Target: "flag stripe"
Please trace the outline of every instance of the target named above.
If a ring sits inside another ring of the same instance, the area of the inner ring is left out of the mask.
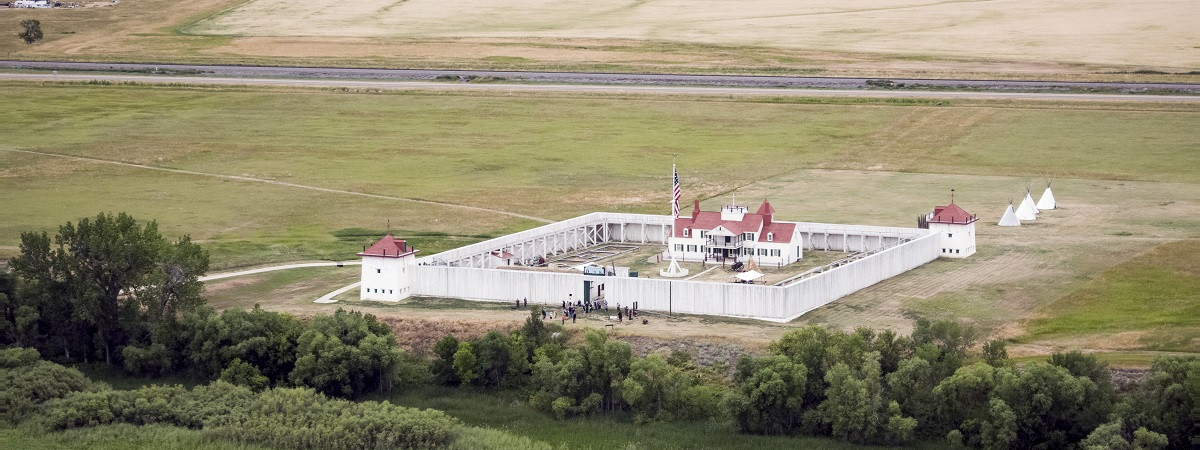
[[[673,217],[677,219],[680,212],[679,201],[681,197],[681,188],[677,171],[673,164],[673,192],[672,209]]]

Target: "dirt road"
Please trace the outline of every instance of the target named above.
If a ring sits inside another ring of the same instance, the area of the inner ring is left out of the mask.
[[[816,89],[808,88],[661,85],[623,84],[541,84],[479,83],[335,79],[260,78],[158,75],[66,74],[24,73],[0,73],[0,79],[74,82],[101,81],[119,83],[125,82],[144,83],[179,83],[205,85],[241,85],[406,90],[537,92],[636,94],[746,95],[755,96],[897,98],[1047,100],[1182,102],[1200,102],[1200,95],[1099,94],[1091,93],[964,91],[884,90],[858,89]]]

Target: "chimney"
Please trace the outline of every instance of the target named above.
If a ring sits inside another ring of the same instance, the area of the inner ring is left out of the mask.
[[[698,199],[694,199],[694,205],[692,214],[692,218],[694,219],[698,218],[698,217],[700,210],[700,203]]]

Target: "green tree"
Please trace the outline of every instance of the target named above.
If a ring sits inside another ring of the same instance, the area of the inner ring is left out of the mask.
[[[1088,435],[1086,439],[1080,442],[1080,448],[1087,450],[1159,450],[1167,447],[1169,442],[1165,435],[1150,431],[1143,427],[1134,430],[1130,433],[1125,432],[1125,425],[1123,420],[1119,418],[1114,421],[1100,425]],[[1129,442],[1132,435],[1133,442]]]
[[[62,322],[48,324],[52,334],[65,339],[64,351],[69,354],[71,342],[97,342],[106,363],[115,364],[121,348],[129,342],[149,344],[151,331],[202,303],[198,278],[208,268],[208,255],[186,237],[172,244],[162,237],[154,221],[142,225],[125,213],[115,215],[101,214],[61,226],[54,240],[55,248],[51,247],[49,237],[44,233],[26,233],[22,235],[21,255],[12,262],[15,272],[28,287],[19,301],[37,308],[37,315],[42,322]],[[60,327],[75,328],[68,331]]]
[[[293,316],[281,313],[266,311],[256,304],[250,311],[231,309],[215,314],[209,309],[202,309],[186,317],[186,321],[190,334],[187,350],[187,359],[196,370],[209,379],[215,378],[236,359],[254,367],[274,385],[284,385],[295,368],[297,353],[297,342],[303,330],[302,324]]]
[[[727,404],[731,414],[743,432],[763,434],[787,434],[799,427],[802,415],[802,410],[808,378],[808,368],[783,354],[759,358],[743,357],[739,362],[735,378],[736,386],[728,397]]]
[[[295,368],[288,377],[294,385],[311,387],[327,395],[355,398],[369,392],[385,392],[391,389],[396,372],[404,357],[391,330],[372,315],[338,309],[334,314],[315,317],[297,340],[297,355]]]
[[[460,342],[458,348],[453,357],[453,366],[461,382],[461,384],[465,386],[471,383],[479,377],[479,367],[477,359],[469,342]]]
[[[1164,435],[1168,442],[1168,448],[1196,448],[1200,443],[1198,423],[1200,416],[1200,357],[1164,357],[1154,361],[1149,374],[1115,408],[1114,415],[1122,420],[1127,430],[1142,428]]]
[[[552,412],[560,418],[599,411],[613,411],[619,409],[621,405],[617,392],[630,369],[632,352],[628,344],[608,340],[607,334],[594,330],[588,330],[585,335],[584,345],[562,351],[560,355],[555,355],[552,342],[539,348],[533,371],[533,385],[539,389],[531,396],[530,403],[536,408]]]
[[[937,379],[932,368],[928,362],[918,357],[914,357],[902,361],[896,371],[887,375],[886,379],[887,395],[892,401],[898,402],[902,415],[914,418],[918,425],[917,432],[924,435],[932,435],[941,430],[936,428],[937,418],[937,398],[934,394],[934,389],[941,380]]]
[[[454,355],[458,351],[459,343],[458,339],[450,335],[446,335],[434,345],[433,351],[435,359],[430,367],[436,382],[442,385],[453,386],[461,384],[454,366]]]
[[[1085,377],[1074,377],[1064,368],[1042,363],[1030,363],[1024,365],[1014,376],[1003,379],[996,387],[994,395],[1010,406],[1016,417],[1016,438],[1012,444],[1019,447],[1065,448],[1081,440],[1105,420],[1111,409],[1093,381]]]
[[[915,323],[912,339],[916,348],[915,353],[928,361],[940,378],[944,378],[955,372],[966,360],[968,350],[975,341],[976,334],[975,330],[952,321],[930,321],[924,318],[918,318]]]
[[[933,390],[938,402],[937,415],[939,422],[936,429],[940,431],[957,431],[965,446],[979,446],[983,426],[991,419],[992,407],[990,400],[998,383],[1013,376],[1007,368],[997,369],[982,362],[958,369],[953,375],[942,380]]]
[[[44,35],[41,26],[40,21],[35,19],[28,19],[20,21],[20,25],[24,30],[17,35],[27,44],[32,44],[43,39]]]
[[[688,394],[698,381],[679,367],[671,365],[659,354],[651,354],[644,358],[637,359],[631,364],[629,375],[622,381],[620,393],[623,399],[634,413],[636,421],[643,423],[658,420],[669,420],[696,415],[693,410],[698,405],[693,405]]]
[[[220,373],[219,380],[235,385],[243,386],[255,391],[260,391],[264,389],[268,386],[268,379],[255,367],[241,360],[236,358]]]
[[[1002,340],[997,339],[984,344],[982,351],[982,355],[986,363],[994,367],[1000,367],[1008,365],[1009,361],[1006,349],[1006,343]]]
[[[915,419],[904,416],[898,403],[894,401],[886,403],[882,392],[881,375],[878,352],[864,354],[860,364],[855,369],[840,361],[826,373],[827,388],[825,400],[818,409],[829,425],[833,436],[855,443],[878,443],[901,444],[911,439],[917,423]]]
[[[472,348],[477,360],[476,365],[479,371],[481,385],[491,387],[499,387],[504,383],[512,359],[511,350],[512,344],[509,337],[496,331],[491,331],[473,344]]]

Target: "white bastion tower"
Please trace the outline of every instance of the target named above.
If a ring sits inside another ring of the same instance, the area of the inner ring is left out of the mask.
[[[939,235],[940,251],[939,256],[953,258],[964,258],[976,253],[975,223],[979,217],[967,212],[955,204],[952,194],[950,205],[944,206],[936,206],[933,212],[924,217],[928,228]]]
[[[394,238],[390,233],[357,255],[362,257],[360,293],[360,300],[398,301],[412,295],[410,267],[415,264],[415,254],[420,251],[407,245],[406,241]]]

